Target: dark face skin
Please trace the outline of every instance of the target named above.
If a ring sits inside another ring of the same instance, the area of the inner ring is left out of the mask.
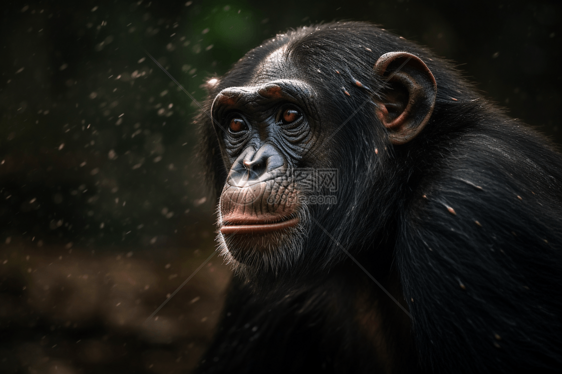
[[[313,88],[307,83],[287,75],[292,69],[286,65],[291,63],[282,57],[282,51],[276,50],[262,64],[269,69],[260,69],[252,80],[252,85],[226,88],[215,97],[212,109],[212,115],[222,147],[222,156],[229,173],[220,199],[219,210],[220,239],[237,261],[246,262],[254,255],[268,251],[274,247],[297,244],[294,239],[306,230],[305,207],[300,201],[303,195],[299,188],[299,179],[294,170],[299,167],[315,140],[312,132],[313,120],[317,115],[313,100],[316,94]]]
[[[211,115],[219,142],[222,159],[228,174],[221,194],[218,211],[219,241],[222,254],[236,267],[240,264],[265,271],[287,268],[302,257],[304,245],[311,226],[311,217],[322,222],[318,212],[330,214],[329,207],[308,206],[307,199],[311,193],[322,194],[305,188],[307,174],[302,172],[303,168],[327,168],[336,164],[342,174],[351,170],[358,156],[347,154],[343,159],[339,157],[345,150],[339,152],[329,149],[329,139],[338,140],[329,135],[350,119],[359,120],[350,113],[335,121],[335,113],[342,102],[349,103],[356,99],[364,101],[362,107],[373,108],[369,118],[376,119],[387,129],[388,141],[399,146],[415,137],[424,126],[431,113],[435,97],[435,80],[423,62],[415,56],[407,53],[388,53],[381,57],[370,74],[373,80],[364,84],[336,70],[325,71],[331,81],[343,79],[362,92],[353,91],[354,97],[346,90],[327,88],[324,83],[304,78],[303,66],[299,69],[284,46],[273,51],[256,66],[246,84],[242,86],[228,86],[228,79],[213,99]],[[378,91],[371,83],[385,80],[386,84]],[[358,133],[350,123],[339,135],[349,132]],[[380,157],[375,145],[368,152],[373,157]],[[352,174],[345,179],[356,180],[356,175]],[[346,188],[353,187],[349,182]]]

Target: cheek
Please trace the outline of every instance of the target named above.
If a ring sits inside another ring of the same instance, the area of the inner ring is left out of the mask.
[[[293,164],[298,163],[302,158],[313,146],[315,142],[310,128],[306,125],[297,126],[296,128],[291,128],[290,125],[286,125],[281,129],[277,129],[275,136],[275,140],[276,144]]]

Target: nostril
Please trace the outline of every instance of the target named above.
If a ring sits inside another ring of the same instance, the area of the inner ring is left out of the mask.
[[[266,164],[265,160],[260,160],[253,165],[253,171],[259,175],[261,175],[265,173],[266,172],[266,168],[267,162]]]
[[[265,160],[261,159],[260,160],[256,160],[252,161],[244,160],[243,163],[244,167],[248,169],[257,168],[258,168],[263,165]]]
[[[267,162],[267,160],[261,159],[260,160],[256,160],[252,161],[245,160],[242,162],[245,169],[248,171],[255,173],[259,175],[263,174],[266,170]]]

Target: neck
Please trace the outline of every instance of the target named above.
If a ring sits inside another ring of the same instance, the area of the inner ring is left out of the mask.
[[[375,282],[354,263],[350,261],[332,270],[322,281],[310,282],[302,281],[289,292],[284,282],[278,293],[276,286],[267,290],[261,287],[255,295],[273,309],[285,310],[284,314],[295,316],[290,318],[309,321],[304,323],[323,327],[318,330],[322,332],[318,340],[323,343],[320,349],[333,358],[335,365],[346,363],[347,367],[341,367],[342,371],[353,372],[353,368],[349,368],[349,362],[355,362],[357,372],[372,372],[397,373],[412,372],[414,366],[417,362],[413,347],[410,318],[381,287],[382,286],[395,300],[399,301],[402,307],[407,308],[403,298],[397,270],[379,272],[372,268],[372,274],[380,285]]]

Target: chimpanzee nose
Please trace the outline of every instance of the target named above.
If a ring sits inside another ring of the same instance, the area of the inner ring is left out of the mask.
[[[258,179],[265,174],[270,172],[284,165],[282,156],[273,145],[266,143],[254,154],[246,154],[242,162],[244,168],[250,172],[249,180]]]
[[[240,187],[251,182],[256,182],[268,179],[271,173],[284,165],[284,160],[280,152],[273,145],[266,143],[256,151],[250,147],[233,163],[229,177],[229,184]]]

